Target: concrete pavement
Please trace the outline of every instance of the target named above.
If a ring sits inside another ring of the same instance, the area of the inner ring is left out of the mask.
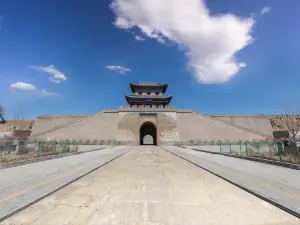
[[[16,167],[0,170],[0,220],[27,205],[38,200],[44,196],[80,177],[111,160],[127,152],[129,148],[125,147],[114,147],[92,152],[55,159],[47,161],[34,163]]]
[[[95,224],[158,225],[185,225],[214,224],[218,225],[269,224],[277,224],[284,225],[299,224],[299,220],[291,215],[211,174],[182,159],[158,147],[146,146],[140,146],[133,149],[128,153],[69,185],[1,223],[18,225],[22,224],[43,225],[78,224],[91,225]]]
[[[201,152],[184,148],[174,147],[165,147],[165,149],[194,163],[216,174],[229,180],[230,181],[248,189],[262,196],[291,210],[296,214],[300,214],[300,171],[278,166],[256,162],[235,158],[219,155]]]

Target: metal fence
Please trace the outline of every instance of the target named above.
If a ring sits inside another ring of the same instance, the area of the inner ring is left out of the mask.
[[[96,150],[104,148],[108,146],[131,145],[135,145],[138,143],[130,141],[128,142],[124,141],[122,142],[114,140],[89,140],[71,141],[67,140],[59,142],[57,141],[49,141],[51,142],[43,141],[43,142],[35,140],[31,141],[24,141],[12,139],[11,140],[5,139],[0,139],[0,163],[4,163],[8,162],[25,160],[30,159],[49,156],[57,155],[81,151],[80,152],[91,150]]]
[[[228,154],[245,155],[243,156],[256,157],[266,159],[282,161],[300,164],[300,150],[295,143],[285,147],[282,142],[224,142],[217,141],[215,142],[197,141],[190,141],[186,143],[182,142],[175,142],[169,143],[169,145],[186,146],[190,148],[212,152],[218,152]],[[81,141],[77,142],[73,141],[57,142],[56,141],[50,142],[39,142],[35,141],[31,142],[27,141],[5,140],[0,140],[0,163],[4,163],[14,161],[18,161],[42,157],[69,153],[78,151],[79,147],[86,146],[93,146],[106,144],[111,145],[135,145],[138,143],[131,143],[115,141]]]
[[[287,147],[281,142],[225,142],[227,143],[221,142],[209,142],[207,143],[198,143],[193,145],[185,146],[187,147],[199,150],[202,150],[210,152],[217,152],[226,154],[243,155],[241,156],[255,157],[265,159],[282,161],[291,163],[295,163],[300,164],[300,150],[296,144],[290,143]]]
[[[14,141],[10,141],[12,140],[6,141],[0,140],[0,163],[4,163],[8,162],[25,160],[30,159],[48,156],[58,155],[63,154],[70,153],[78,151],[78,143],[72,142],[58,142],[60,143],[52,142],[36,142]]]

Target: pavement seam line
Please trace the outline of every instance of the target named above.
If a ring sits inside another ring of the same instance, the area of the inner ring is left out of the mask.
[[[283,195],[287,196],[296,200],[300,200],[300,197],[296,196],[292,194],[281,191],[281,190],[267,184],[266,185],[263,181],[263,183],[257,183],[257,184],[269,189]],[[232,172],[222,168],[220,168],[223,172],[234,175],[238,173],[235,172]],[[261,177],[258,176],[259,178],[268,180],[268,179]],[[208,165],[213,166],[213,164],[209,163],[207,163]],[[252,174],[250,175],[257,176],[253,174]],[[280,184],[279,182],[278,184]]]
[[[89,174],[102,167],[113,161],[130,152],[132,150],[129,150],[117,156],[101,165],[78,177],[65,184],[42,196],[33,201],[6,215],[1,218],[0,219],[0,223],[12,216],[25,209],[32,205],[49,196],[61,189],[78,180]]]
[[[41,217],[48,214],[48,212],[55,208],[56,206],[56,204],[53,204],[53,206],[45,211],[45,213],[43,213],[37,217],[37,218],[32,221],[32,223],[34,223]]]
[[[237,157],[230,155],[217,153],[205,151],[206,150],[199,150],[187,148],[181,147],[177,147],[180,148],[190,150],[197,152],[210,154],[215,155],[226,156],[241,160],[246,160],[255,163],[263,163],[268,165],[277,167],[278,165],[271,164],[263,162],[250,160],[243,158]],[[242,172],[245,173],[249,175],[258,177],[258,178],[263,180],[267,180],[273,183],[276,183],[280,185],[286,186],[286,184],[285,183],[271,180],[269,178],[263,177],[260,176],[255,174],[244,171]],[[214,163],[217,164],[221,167],[223,167],[225,166],[217,162]],[[294,168],[287,167],[281,166],[279,166],[279,168],[282,167],[289,169],[294,169]],[[299,188],[293,187],[294,188],[298,190],[300,190]],[[235,168],[231,168],[232,170],[236,170]],[[213,165],[211,164],[207,162],[207,164]],[[298,170],[299,169],[295,169],[296,170]]]
[[[8,200],[21,195],[26,193],[37,188],[46,184],[52,183],[53,181],[57,180],[66,176],[74,173],[80,170],[85,167],[80,167],[76,169],[75,169],[56,177],[46,181],[30,187],[24,190],[13,194],[4,198],[0,199],[0,203],[2,203]]]
[[[300,200],[300,197],[294,195],[289,193],[286,193],[282,191],[281,190],[276,188],[269,185],[264,184],[260,184],[263,186],[269,189],[279,193],[281,194],[297,200]]]
[[[264,196],[263,195],[258,193],[235,182],[234,182],[227,178],[216,173],[211,171],[212,170],[207,169],[204,167],[197,164],[190,160],[183,157],[178,154],[172,152],[166,149],[161,147],[164,150],[196,166],[218,177],[243,190],[265,201],[273,205],[290,214],[300,219],[300,213],[299,213],[280,204],[276,202],[276,201]]]

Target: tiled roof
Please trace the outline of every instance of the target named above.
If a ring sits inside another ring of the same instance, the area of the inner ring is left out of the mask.
[[[129,83],[130,85],[130,87],[133,93],[137,87],[144,88],[151,87],[155,87],[162,88],[163,93],[167,91],[166,90],[168,86],[168,84],[164,84],[151,82],[144,82],[140,83]]]
[[[166,85],[168,84],[164,84],[156,82],[139,82],[137,83],[130,83],[131,85],[138,86],[161,86]]]
[[[153,82],[140,82],[136,84],[140,85],[156,85],[159,83]]]
[[[126,98],[137,99],[167,99],[172,98],[172,96],[160,95],[126,95],[125,94]]]

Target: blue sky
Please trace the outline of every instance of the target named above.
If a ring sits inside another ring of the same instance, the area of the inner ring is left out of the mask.
[[[75,0],[28,0],[24,1],[12,0],[0,0],[0,103],[6,108],[6,118],[12,119],[14,110],[21,107],[25,118],[32,119],[41,114],[61,114],[94,113],[107,108],[116,108],[126,104],[124,94],[130,92],[128,83],[140,81],[158,81],[169,84],[168,94],[173,95],[172,105],[181,108],[189,108],[201,113],[264,114],[280,113],[287,104],[295,104],[299,101],[300,39],[299,17],[300,1],[290,0],[289,4],[280,0],[263,0],[259,1],[245,0],[207,0],[205,5],[196,0],[154,0],[136,4],[137,0],[93,0],[89,1]],[[123,74],[117,67],[125,69]]]

